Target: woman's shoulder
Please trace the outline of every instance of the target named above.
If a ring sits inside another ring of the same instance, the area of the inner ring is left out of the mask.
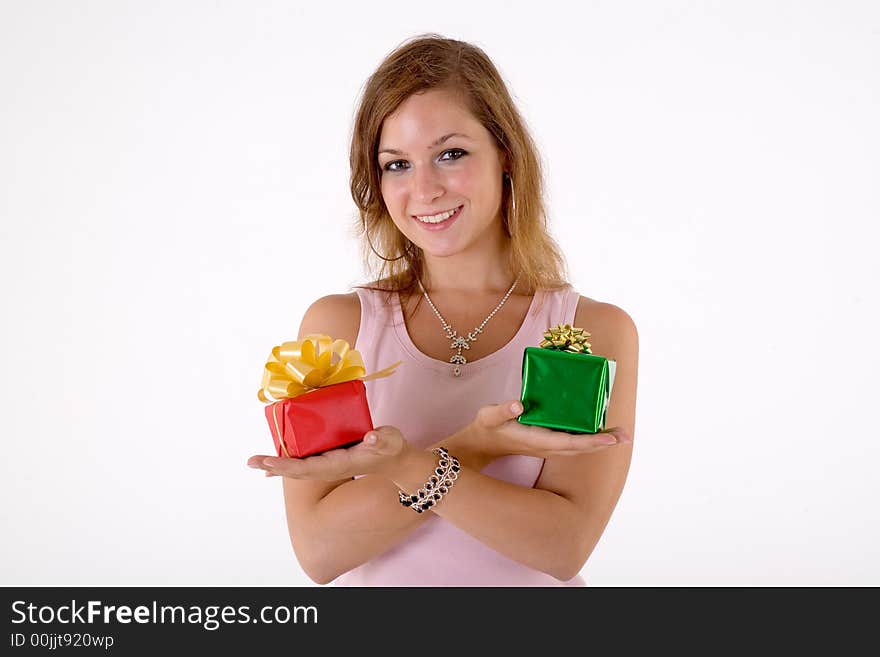
[[[357,287],[354,291],[323,296],[311,303],[304,314],[299,333],[299,339],[310,334],[325,334],[337,339],[343,339],[353,346],[356,342],[360,328],[363,310],[361,299],[358,289],[364,291],[370,305],[384,305],[388,299],[384,296],[380,296],[376,302],[370,298],[374,295],[385,295],[392,292],[386,281],[374,281]]]
[[[360,303],[357,291],[348,293],[332,294],[321,297],[310,304],[303,316],[299,331],[299,340],[307,335],[318,334],[328,335],[335,339],[343,339],[351,345],[355,345],[359,330],[361,311]]]
[[[598,345],[601,349],[597,352],[595,348],[593,353],[602,353],[614,343],[622,341],[638,343],[638,332],[634,321],[628,312],[616,304],[579,295],[575,314],[574,325],[585,328],[591,335],[591,342],[594,347]]]

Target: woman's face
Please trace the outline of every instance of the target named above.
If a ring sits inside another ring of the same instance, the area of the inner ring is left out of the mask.
[[[453,255],[492,237],[493,231],[501,231],[502,158],[491,135],[457,98],[455,94],[447,90],[434,89],[411,96],[385,119],[380,134],[378,153],[382,198],[397,228],[427,254],[437,257]],[[439,223],[428,223],[416,217],[430,215],[435,222],[447,211],[456,211],[455,215]]]

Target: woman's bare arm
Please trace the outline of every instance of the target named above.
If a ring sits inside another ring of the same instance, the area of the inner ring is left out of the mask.
[[[565,581],[579,572],[605,526],[622,488],[631,453],[630,445],[619,445],[598,454],[548,458],[536,488],[525,488],[484,475],[478,471],[490,461],[485,455],[470,451],[477,429],[473,423],[443,442],[464,464],[456,487],[433,511],[504,555]],[[386,551],[426,520],[429,514],[416,514],[397,503],[397,489],[413,491],[421,486],[435,466],[435,458],[426,450],[410,449],[391,479],[370,475],[361,478],[325,482],[283,478],[291,540],[304,571],[316,582],[324,583]],[[606,338],[604,354],[619,361],[607,425],[633,428],[638,344],[634,326],[627,315],[618,309],[602,332],[616,337]],[[307,328],[305,318],[303,334],[329,331],[329,319],[321,326]]]
[[[302,568],[313,581],[323,584],[382,553],[400,541],[429,518],[430,514],[418,515],[402,507],[397,500],[397,487],[386,477],[368,475],[359,478],[328,481],[282,478],[287,521],[291,544]],[[305,313],[299,331],[299,340],[306,335],[322,333],[346,340],[354,349],[360,324],[360,303],[355,292],[347,295],[332,295],[323,297],[312,304]],[[460,433],[438,442],[453,451],[462,462],[478,471],[491,461],[485,454],[470,450],[465,434]]]
[[[454,489],[434,508],[434,512],[490,547],[514,560],[566,581],[579,573],[603,533],[623,489],[632,455],[631,441],[585,454],[547,457],[535,488],[526,488],[492,478],[464,466]],[[616,359],[617,367],[606,423],[607,427],[620,427],[631,440],[634,436],[638,357],[638,334],[632,319],[620,308],[607,304],[593,310],[588,325],[581,310],[587,304],[580,304],[574,325],[590,327],[593,353]],[[394,480],[404,491],[414,490],[421,486],[434,461],[429,452],[416,453]]]

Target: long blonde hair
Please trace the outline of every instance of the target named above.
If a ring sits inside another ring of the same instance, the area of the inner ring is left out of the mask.
[[[518,291],[531,293],[539,288],[556,289],[567,285],[567,268],[562,252],[548,231],[543,194],[544,180],[536,146],[499,73],[487,55],[474,45],[433,34],[423,34],[407,40],[388,55],[366,82],[355,116],[350,149],[350,191],[359,212],[356,234],[361,238],[363,263],[376,283],[359,287],[390,292],[418,293],[417,278],[423,278],[424,260],[422,251],[397,229],[383,201],[377,154],[379,137],[384,120],[412,94],[436,88],[450,89],[460,95],[472,113],[493,137],[499,150],[508,163],[509,178],[504,178],[501,206],[505,233],[510,238],[510,270],[520,273]]]

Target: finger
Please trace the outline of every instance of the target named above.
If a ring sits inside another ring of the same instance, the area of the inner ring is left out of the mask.
[[[365,434],[364,438],[361,444],[354,447],[364,449],[368,454],[381,456],[396,453],[399,449],[399,442],[401,439],[400,431],[396,427],[390,426],[377,427]]]
[[[589,434],[575,434],[559,431],[549,431],[545,438],[541,438],[542,444],[546,449],[561,455],[574,455],[587,453],[619,444],[621,439],[625,435],[606,431]]]
[[[304,460],[292,458],[274,457],[265,457],[260,466],[266,473],[267,475],[272,474],[294,478],[298,478],[304,473],[308,466],[304,464]]]
[[[389,434],[393,429],[390,427],[382,426],[380,427],[376,427],[365,434],[362,443],[363,446],[374,452],[381,451],[383,447],[387,446],[389,439]]]
[[[478,412],[477,418],[481,425],[488,428],[497,427],[512,419],[520,415],[522,411],[522,405],[519,400],[510,400],[500,404],[481,407]]]
[[[631,437],[625,430],[618,428],[599,432],[593,435],[591,442],[598,448],[609,447],[624,444],[629,444],[633,442]]]
[[[604,444],[591,441],[582,441],[576,448],[568,449],[552,449],[542,450],[542,454],[549,456],[581,456],[601,452],[614,447],[619,443],[609,444]]]
[[[334,479],[341,473],[347,472],[350,465],[352,456],[349,448],[336,448],[311,457],[305,460],[305,464],[309,468],[303,472],[311,477],[318,478],[326,477],[330,479]]]
[[[624,428],[620,427],[612,427],[614,428],[607,429],[599,433],[605,433],[609,435],[613,435],[615,437],[618,444],[631,443],[633,442],[633,438]]]
[[[592,435],[576,434],[572,435],[570,434],[563,437],[557,437],[553,444],[552,448],[568,455],[574,455],[592,452],[597,450],[606,448],[617,444],[616,438],[607,434],[601,434],[597,433]]]
[[[263,466],[267,471],[291,478],[308,479],[334,478],[335,474],[345,467],[345,463],[348,458],[346,449],[335,449],[323,453],[303,458],[269,457],[263,459]]]
[[[374,429],[364,435],[360,442],[348,448],[348,459],[358,461],[359,459],[369,455],[374,455],[381,452],[384,442],[380,432]]]

